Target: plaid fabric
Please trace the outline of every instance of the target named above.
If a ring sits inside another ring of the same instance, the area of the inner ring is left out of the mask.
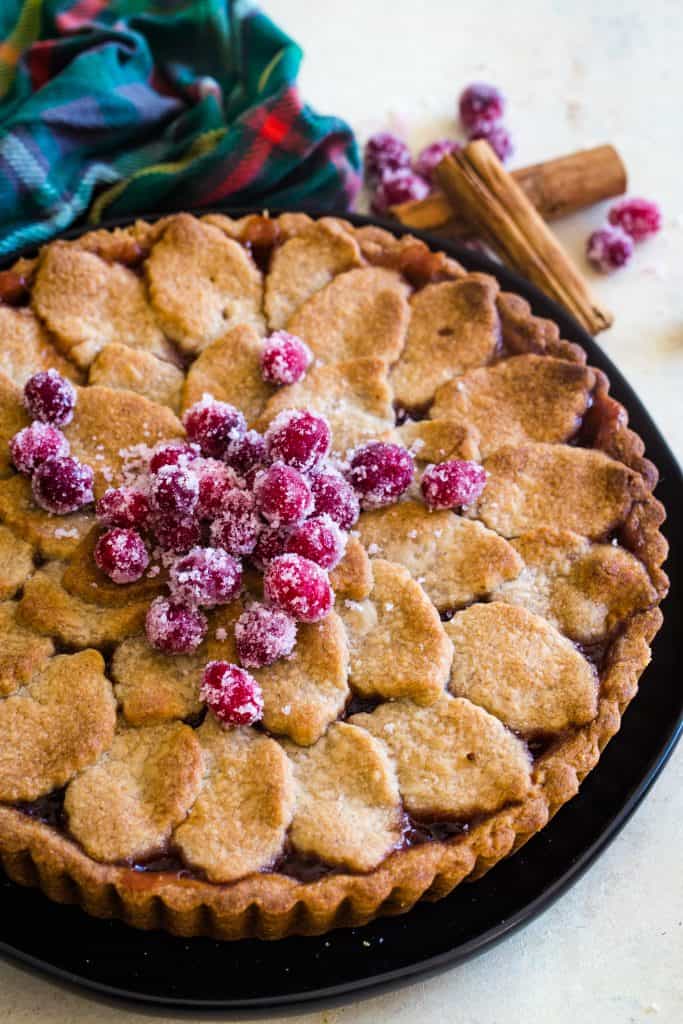
[[[359,156],[352,132],[342,120],[319,115],[301,101],[295,82],[303,52],[252,4],[231,0],[0,0],[0,255],[8,255],[25,245],[45,242],[85,213],[93,225],[106,217],[201,206],[227,199],[239,204],[292,205],[308,200],[323,209],[348,208],[359,186]]]

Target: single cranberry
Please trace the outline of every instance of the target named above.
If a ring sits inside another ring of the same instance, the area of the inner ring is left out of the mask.
[[[267,455],[272,462],[282,462],[302,472],[310,471],[328,456],[331,445],[331,432],[327,419],[306,410],[291,409],[282,411],[270,424],[265,436]]]
[[[234,469],[236,473],[245,478],[250,471],[263,467],[267,462],[265,438],[254,430],[248,430],[243,436],[231,442],[225,454],[224,459],[227,464]]]
[[[586,253],[587,259],[595,269],[603,273],[608,273],[624,266],[629,262],[633,254],[634,246],[633,239],[619,227],[606,226],[592,233],[588,239]]]
[[[239,595],[242,583],[242,570],[240,562],[223,549],[207,547],[195,547],[173,564],[169,574],[169,590],[172,598],[176,603],[191,607],[201,606],[208,608],[229,603]]]
[[[69,456],[52,456],[39,465],[32,478],[32,490],[34,499],[39,506],[49,512],[61,515],[70,513],[93,501],[93,490],[94,474],[90,467]]]
[[[227,492],[239,486],[239,480],[234,470],[221,461],[213,459],[203,459],[194,466],[197,475],[199,484],[197,514],[202,519],[212,519],[218,514],[223,499]]]
[[[244,435],[247,429],[244,415],[237,409],[227,403],[215,400],[211,395],[205,394],[201,401],[197,402],[184,414],[183,423],[190,441],[197,443],[205,457],[222,458],[225,454],[231,441],[236,440]]]
[[[257,475],[254,485],[254,492],[257,509],[272,526],[280,526],[298,523],[312,512],[313,500],[308,482],[298,470],[282,463],[276,463]]]
[[[207,632],[207,620],[201,611],[184,607],[174,603],[166,597],[160,596],[153,601],[148,610],[145,625],[147,639],[153,647],[170,654],[180,654],[192,652],[200,645]]]
[[[58,427],[66,425],[71,421],[76,401],[75,387],[54,368],[34,374],[24,385],[24,404],[33,419]]]
[[[484,83],[477,82],[469,85],[461,94],[459,101],[459,114],[463,125],[470,133],[482,130],[486,130],[501,120],[504,114],[505,102],[502,93],[494,86]]]
[[[316,514],[324,514],[328,516],[342,529],[348,531],[357,522],[360,512],[360,503],[355,491],[349,482],[336,470],[329,468],[325,468],[311,476],[311,489],[314,500],[314,510]]]
[[[459,151],[462,147],[458,142],[448,139],[444,139],[433,142],[421,150],[414,164],[414,170],[418,175],[431,183],[434,183],[434,173],[437,166],[446,155]]]
[[[514,148],[510,134],[503,124],[496,124],[484,129],[480,129],[472,133],[470,137],[471,140],[483,139],[487,141],[500,160],[503,164],[514,152]]]
[[[103,524],[112,527],[145,529],[148,525],[150,513],[149,503],[146,495],[141,491],[133,487],[122,487],[118,488],[109,488],[99,500],[96,505],[96,516]]]
[[[326,572],[315,563],[297,554],[287,553],[276,558],[269,564],[264,577],[264,594],[267,602],[286,612],[298,621],[307,622],[315,622],[324,618],[332,608],[334,597]]]
[[[453,508],[470,504],[480,496],[486,484],[486,471],[478,462],[463,460],[453,460],[444,463],[428,465],[423,475],[420,486],[425,503],[432,510]]]
[[[414,470],[413,459],[407,449],[395,444],[380,442],[370,442],[356,450],[352,456],[347,476],[359,496],[361,507],[366,510],[374,509],[395,503],[407,489],[411,482]]]
[[[660,230],[662,221],[660,208],[655,202],[642,198],[633,197],[621,200],[611,207],[608,216],[609,222],[625,231],[636,242],[641,241],[655,234]]]
[[[156,474],[163,466],[178,465],[188,466],[201,455],[198,445],[178,441],[169,443],[163,443],[156,446],[149,462],[149,469],[152,474]]]
[[[152,478],[150,491],[151,505],[155,512],[166,517],[175,516],[179,518],[185,516],[193,515],[198,504],[199,484],[196,474],[187,467],[180,464],[162,466]]]
[[[385,175],[378,185],[372,198],[371,206],[373,211],[379,215],[387,213],[391,207],[407,202],[421,200],[425,198],[430,192],[430,186],[426,180],[409,169],[404,169]]]
[[[184,553],[194,546],[198,544],[201,538],[201,527],[199,521],[193,516],[182,517],[155,515],[152,521],[154,535],[160,547],[165,551],[180,554]]]
[[[263,571],[273,558],[285,553],[286,543],[292,528],[288,526],[278,527],[264,526],[259,535],[254,550],[251,555],[252,562]]]
[[[219,509],[211,526],[211,539],[214,544],[221,547],[234,556],[248,555],[254,550],[262,525],[256,510],[256,503],[253,495],[247,491],[235,488],[224,495]]]
[[[225,726],[251,726],[263,717],[263,695],[260,686],[250,673],[236,665],[223,661],[213,661],[206,664],[200,689],[200,699],[205,702],[218,721]]]
[[[291,385],[302,379],[306,373],[313,359],[312,353],[308,346],[298,337],[281,330],[273,333],[265,339],[261,356],[261,372],[265,381],[276,386]]]
[[[12,462],[20,473],[29,475],[48,458],[55,456],[68,456],[70,449],[69,443],[61,431],[50,425],[37,421],[21,430],[11,439],[9,446]]]
[[[269,665],[293,652],[296,641],[297,627],[295,622],[286,612],[260,604],[255,604],[240,616],[235,626],[235,637],[237,653],[241,664],[247,668],[257,668]]]
[[[364,164],[366,181],[373,186],[388,173],[392,173],[400,169],[409,168],[411,161],[410,152],[405,142],[394,134],[387,132],[379,132],[371,136],[366,142],[364,154]]]
[[[117,584],[126,584],[134,582],[141,578],[150,562],[146,546],[142,538],[135,530],[115,527],[102,534],[96,544],[94,551],[94,560],[99,569]]]
[[[327,571],[334,569],[343,556],[347,539],[346,535],[334,521],[327,514],[310,518],[293,529],[286,543],[286,551],[298,554],[314,562]]]

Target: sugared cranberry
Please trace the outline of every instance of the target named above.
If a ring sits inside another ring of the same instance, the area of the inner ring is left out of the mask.
[[[313,359],[312,353],[308,346],[298,337],[281,330],[273,333],[265,340],[261,356],[261,372],[265,381],[276,386],[290,385],[297,382],[303,378]]]
[[[310,518],[293,529],[286,543],[286,551],[298,554],[314,562],[327,571],[334,569],[343,556],[346,544],[346,535],[327,514]]]
[[[487,128],[478,130],[473,132],[470,137],[471,140],[483,139],[487,141],[500,160],[503,164],[514,153],[514,148],[510,134],[503,124],[496,124]]]
[[[246,491],[235,488],[224,495],[218,512],[211,526],[211,539],[214,544],[221,547],[234,556],[242,556],[250,554],[254,550],[262,525],[257,513],[255,500],[252,494]]]
[[[175,604],[166,597],[160,596],[153,601],[148,610],[145,625],[147,639],[153,647],[170,654],[188,653],[196,649],[201,643],[207,631],[207,620],[201,611]]]
[[[336,470],[326,468],[314,474],[311,479],[311,488],[314,500],[314,510],[316,514],[329,516],[341,529],[348,531],[357,522],[360,512],[360,503],[355,491],[349,482]]]
[[[240,475],[245,478],[250,471],[265,465],[267,461],[265,439],[254,430],[248,430],[243,436],[231,442],[224,456],[224,461]]]
[[[250,673],[236,665],[223,661],[213,661],[206,664],[200,689],[200,699],[204,701],[220,723],[226,726],[251,726],[263,717],[263,696],[260,686]]]
[[[52,456],[39,465],[32,478],[32,490],[34,499],[39,506],[49,512],[61,515],[70,513],[93,501],[93,488],[94,474],[90,467],[69,456]]]
[[[242,571],[240,562],[223,549],[217,548],[195,547],[172,565],[169,575],[169,590],[174,601],[190,607],[204,607],[209,608],[228,603],[236,598],[239,594],[242,582]]]
[[[246,433],[246,422],[242,413],[233,406],[215,399],[207,393],[184,414],[183,423],[190,441],[197,443],[205,457],[222,458],[225,454],[231,441],[237,440]]]
[[[406,202],[424,199],[430,193],[430,186],[426,180],[409,169],[404,169],[385,175],[378,185],[373,196],[371,205],[374,212],[380,215],[384,214],[392,207]]]
[[[634,245],[633,239],[619,227],[607,226],[592,233],[588,239],[586,253],[587,259],[595,269],[603,273],[609,273],[626,265],[633,255]]]
[[[117,584],[126,584],[134,582],[141,578],[149,563],[149,556],[143,539],[135,530],[115,527],[109,530],[98,539],[94,551],[94,560],[99,569]]]
[[[296,640],[297,627],[295,622],[286,612],[260,604],[255,604],[241,615],[235,626],[235,637],[237,653],[241,664],[247,668],[257,668],[272,664],[279,659],[288,656],[293,651]]]
[[[266,448],[269,459],[273,462],[282,462],[302,472],[310,471],[324,459],[329,452],[331,444],[331,434],[329,425],[326,419],[309,411],[292,409],[283,411],[272,421],[265,435]]]
[[[152,521],[152,526],[156,540],[161,548],[165,551],[181,554],[186,552],[199,543],[201,536],[201,527],[199,521],[193,516],[178,517],[174,515],[154,515]]]
[[[436,465],[430,463],[425,470],[420,485],[425,504],[432,510],[453,508],[470,504],[478,498],[484,489],[486,481],[486,472],[478,462],[462,460],[453,460]]]
[[[258,510],[271,525],[278,526],[298,523],[313,511],[313,499],[308,482],[297,469],[282,463],[277,463],[257,475],[254,485],[254,493]]]
[[[24,403],[32,418],[57,427],[63,426],[71,421],[76,401],[76,393],[72,384],[54,368],[34,374],[24,385]]]
[[[12,462],[20,473],[29,475],[48,458],[55,456],[65,456],[69,454],[70,446],[65,436],[56,427],[37,421],[22,429],[11,440],[9,446]]]
[[[364,164],[366,181],[372,186],[376,184],[388,173],[392,173],[404,168],[409,168],[411,161],[410,152],[405,142],[397,136],[388,132],[379,132],[371,136],[366,142],[364,154]]]
[[[321,620],[328,614],[332,607],[334,595],[325,571],[312,561],[296,554],[288,553],[276,558],[269,564],[264,577],[264,594],[268,602],[286,612],[298,621],[313,622]]]
[[[285,553],[286,543],[292,528],[288,526],[280,527],[274,527],[266,526],[260,531],[254,550],[251,555],[252,562],[263,571],[272,559]]]
[[[145,529],[148,525],[150,512],[148,499],[143,492],[133,487],[109,488],[98,501],[96,507],[97,518],[105,525],[112,527]]]
[[[462,123],[469,133],[486,130],[501,120],[504,113],[505,102],[502,93],[494,86],[484,83],[477,82],[469,85],[461,94],[459,101],[459,112]]]
[[[162,443],[155,448],[150,460],[149,469],[152,474],[156,474],[163,466],[183,464],[185,467],[200,455],[199,446],[179,441],[168,443]]]
[[[163,465],[152,478],[150,491],[151,505],[155,512],[166,517],[173,516],[180,517],[193,515],[198,502],[199,486],[196,474],[187,467],[179,463],[175,465]]]
[[[238,478],[234,470],[221,461],[213,459],[203,459],[194,466],[199,483],[197,514],[200,518],[211,519],[215,517],[220,509],[222,501],[227,492],[238,486]]]
[[[661,212],[659,207],[655,202],[642,198],[633,197],[621,200],[611,207],[608,217],[610,223],[621,228],[636,242],[641,241],[657,233],[661,227]]]
[[[395,503],[407,489],[411,482],[414,469],[413,459],[408,450],[398,445],[382,442],[370,442],[356,450],[352,456],[348,472],[348,479],[359,496],[361,507],[366,510],[374,509]]]
[[[414,171],[423,178],[431,183],[434,181],[434,171],[443,158],[450,153],[456,152],[461,149],[461,144],[453,140],[443,139],[434,142],[425,147],[419,154],[414,164]]]

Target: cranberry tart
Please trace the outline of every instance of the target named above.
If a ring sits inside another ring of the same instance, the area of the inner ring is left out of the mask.
[[[603,374],[520,298],[414,239],[327,217],[182,215],[52,243],[0,276],[0,859],[9,877],[101,917],[118,916],[133,926],[227,939],[311,934],[404,912],[420,899],[438,899],[516,850],[574,795],[618,726],[648,661],[666,588],[663,510],[651,493],[658,477]]]

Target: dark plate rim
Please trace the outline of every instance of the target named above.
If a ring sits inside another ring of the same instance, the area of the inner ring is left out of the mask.
[[[587,871],[623,828],[662,771],[683,732],[683,697],[677,715],[662,729],[660,746],[646,764],[638,783],[616,813],[578,857],[574,858],[561,876],[518,911],[485,932],[425,960],[355,980],[299,992],[244,999],[201,999],[143,993],[83,976],[0,941],[0,954],[18,966],[45,975],[70,988],[120,1006],[124,1004],[152,1013],[167,1009],[210,1013],[248,1011],[262,1016],[265,1011],[294,1012],[334,1005],[369,996],[428,977],[482,953],[544,912]],[[667,462],[675,477],[668,482],[683,492],[683,474],[669,446],[630,384],[588,333],[565,310],[519,274],[481,254],[429,233],[403,228],[399,223],[340,211],[340,215],[357,226],[370,225],[380,227],[395,235],[410,234],[460,261],[467,269],[490,273],[500,281],[502,287],[524,296],[537,314],[551,318],[560,325],[563,335],[585,347],[591,364],[606,371],[613,390],[636,423],[649,455],[658,463]],[[238,216],[261,211],[259,207],[225,205],[190,211],[200,215],[213,211]],[[19,256],[34,255],[37,246],[29,246],[9,260],[0,260],[0,270],[11,265]],[[105,221],[99,227],[108,229],[133,223],[135,216]],[[60,233],[59,238],[74,238],[94,228],[90,224]],[[300,205],[296,210],[316,217],[331,212]],[[138,214],[145,220],[156,220],[166,213]]]

